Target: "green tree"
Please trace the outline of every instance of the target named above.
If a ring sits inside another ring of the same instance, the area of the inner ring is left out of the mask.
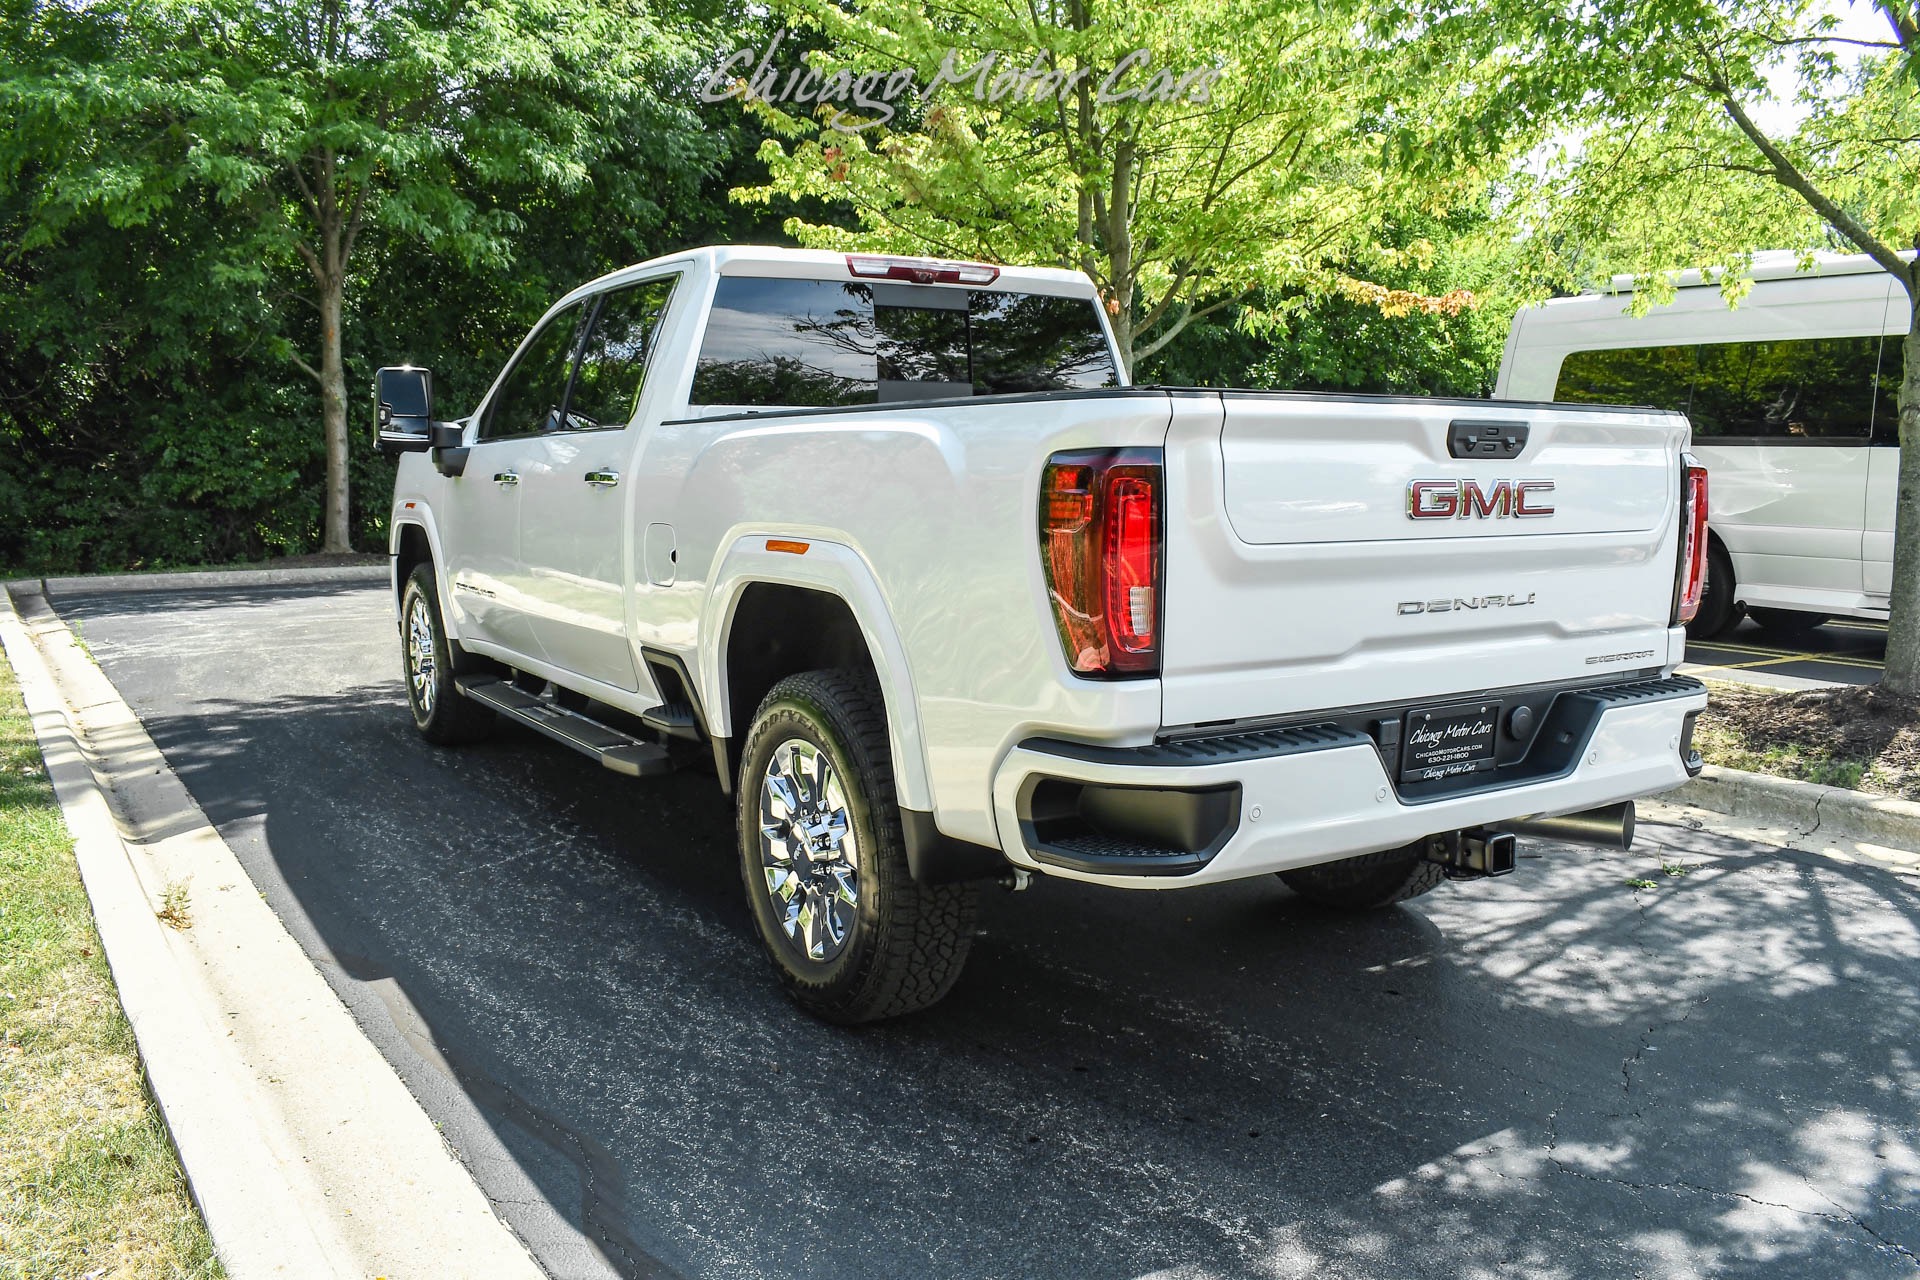
[[[1438,57],[1497,60],[1502,73],[1468,85],[1453,146],[1429,153],[1435,163],[1552,129],[1558,144],[1536,152],[1516,194],[1543,276],[1568,286],[1601,281],[1617,270],[1639,277],[1635,307],[1670,297],[1675,267],[1717,267],[1730,302],[1742,296],[1750,253],[1756,249],[1846,247],[1868,255],[1900,284],[1909,305],[1899,417],[1900,465],[1885,686],[1920,694],[1920,267],[1911,251],[1920,244],[1920,16],[1910,2],[1853,0],[1856,12],[1879,15],[1872,35],[1847,34],[1833,6],[1821,0],[1445,0],[1392,14],[1378,33],[1423,39]]]
[[[1292,390],[1485,397],[1492,393],[1512,312],[1520,297],[1513,290],[1516,252],[1506,225],[1483,208],[1465,209],[1446,220],[1417,219],[1383,230],[1384,242],[1394,249],[1398,261],[1375,263],[1368,272],[1403,299],[1425,300],[1426,305],[1381,306],[1376,300],[1292,290],[1261,291],[1251,301],[1261,321],[1256,332],[1240,322],[1235,307],[1197,323],[1135,371],[1141,381],[1171,384]],[[1457,311],[1436,303],[1437,299],[1471,296],[1473,304]]]
[[[306,316],[264,336],[270,349],[305,374],[318,389],[325,453],[324,550],[344,551],[351,541],[345,330],[351,296],[367,283],[367,238],[386,237],[388,263],[399,262],[410,244],[472,269],[505,273],[537,208],[597,183],[597,216],[614,220],[657,208],[662,168],[699,174],[720,152],[698,132],[684,91],[685,50],[638,0],[111,0],[75,9],[17,2],[7,13],[7,61],[0,75],[0,108],[15,126],[0,136],[0,184],[13,193],[20,253],[50,249],[96,228],[141,229],[189,206],[220,222],[226,249],[197,302],[217,310],[221,291],[268,295],[282,283],[278,268],[296,262]],[[498,189],[535,193],[534,208],[514,209],[493,198]]]
[[[1231,306],[1248,325],[1265,320],[1255,289],[1348,295],[1392,308],[1412,301],[1353,271],[1382,257],[1376,234],[1389,212],[1412,199],[1439,208],[1485,184],[1471,166],[1409,192],[1391,156],[1431,118],[1438,70],[1364,35],[1351,4],[1256,4],[1185,0],[1145,6],[1098,0],[966,0],[932,9],[911,0],[787,0],[778,10],[819,45],[799,67],[792,50],[774,52],[775,82],[762,87],[752,58],[722,69],[784,139],[765,144],[770,181],[739,191],[741,199],[806,199],[853,215],[855,229],[794,217],[787,229],[806,244],[1080,268],[1099,286],[1129,368],[1162,350],[1193,322]],[[883,108],[880,77],[898,67],[912,67],[927,95],[904,94]],[[785,98],[786,77],[811,68],[825,81],[824,104]],[[1443,304],[1456,311],[1471,300],[1455,295]]]

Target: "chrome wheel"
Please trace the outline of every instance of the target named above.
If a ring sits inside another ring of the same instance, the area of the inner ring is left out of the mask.
[[[436,667],[433,622],[426,597],[416,593],[412,598],[407,618],[406,645],[409,680],[415,703],[423,717],[432,716],[436,695]]]
[[[857,839],[853,831],[844,787],[826,754],[806,739],[790,738],[775,748],[760,785],[760,852],[765,884],[775,920],[796,953],[816,963],[827,963],[843,952],[855,924],[859,902]]]

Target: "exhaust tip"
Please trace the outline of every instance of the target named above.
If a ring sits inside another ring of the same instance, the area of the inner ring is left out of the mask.
[[[1552,817],[1532,817],[1513,821],[1504,825],[1517,835],[1629,852],[1634,841],[1636,817],[1635,802],[1627,801],[1586,811]]]

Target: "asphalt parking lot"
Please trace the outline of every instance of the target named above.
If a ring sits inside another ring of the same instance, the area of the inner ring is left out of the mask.
[[[1852,619],[1834,619],[1812,630],[1809,634],[1786,642],[1771,636],[1750,620],[1744,620],[1732,630],[1711,640],[1691,640],[1687,647],[1687,663],[1680,670],[1698,677],[1792,690],[1878,683],[1884,663],[1886,624]]]
[[[1699,832],[1647,826],[1632,856],[1540,845],[1503,881],[1446,887],[1410,906],[1361,919],[1315,913],[1270,879],[1180,893],[1128,894],[1043,881],[1024,894],[989,893],[972,962],[950,999],[925,1015],[851,1033],[812,1022],[783,1001],[757,952],[733,860],[731,817],[710,775],[629,782],[515,728],[480,747],[445,752],[417,739],[405,710],[388,599],[381,588],[338,587],[55,598],[295,936],[442,1127],[505,1218],[555,1276],[1534,1277],[1913,1276],[1920,1262],[1920,881]]]

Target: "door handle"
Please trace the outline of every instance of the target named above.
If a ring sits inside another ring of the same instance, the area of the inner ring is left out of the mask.
[[[519,481],[517,473],[510,471],[494,473],[493,480],[497,485],[510,486],[517,485]]]
[[[619,481],[619,473],[611,470],[591,470],[586,473],[584,477],[586,483],[595,487],[606,488],[611,488],[617,485]]]

